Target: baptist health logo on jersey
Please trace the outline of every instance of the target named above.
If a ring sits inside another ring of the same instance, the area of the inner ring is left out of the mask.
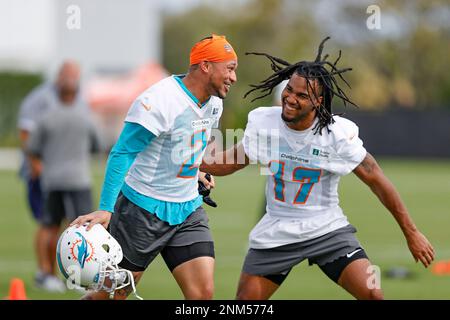
[[[81,238],[74,242],[70,248],[71,255],[73,259],[79,263],[81,268],[84,268],[85,263],[90,261],[93,257],[94,253],[94,249],[91,243],[85,239],[83,235],[81,233],[77,232],[75,233]]]
[[[325,158],[329,158],[330,154],[328,151],[322,150],[312,147],[312,152],[311,150],[312,155]]]

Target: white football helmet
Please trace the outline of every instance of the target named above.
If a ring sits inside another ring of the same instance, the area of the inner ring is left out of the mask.
[[[136,293],[134,281],[132,274],[129,270],[119,268],[118,265],[121,261],[123,257],[121,246],[101,224],[95,224],[88,232],[85,225],[78,227],[74,226],[68,227],[61,235],[58,242],[56,256],[58,265],[61,272],[67,280],[67,285],[69,289],[78,289],[82,288],[97,291],[101,290],[109,292],[112,298],[115,290],[131,285],[135,296],[141,299]]]

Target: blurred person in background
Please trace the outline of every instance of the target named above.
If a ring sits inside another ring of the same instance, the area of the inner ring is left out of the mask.
[[[243,140],[232,148],[216,155],[214,162],[202,163],[201,170],[219,176],[227,175],[243,168],[253,161],[267,166],[269,175],[266,186],[266,213],[249,234],[250,247],[244,262],[236,295],[237,299],[252,300],[269,299],[285,280],[293,267],[307,259],[310,265],[317,264],[328,277],[358,299],[383,299],[380,281],[364,249],[355,236],[356,229],[350,224],[339,205],[338,186],[340,177],[352,172],[371,189],[396,220],[403,233],[412,256],[427,268],[434,260],[434,249],[426,237],[418,230],[395,187],[384,174],[376,161],[366,150],[358,134],[359,130],[356,124],[332,113],[332,96],[338,96],[345,103],[354,104],[338,85],[335,77],[339,76],[346,84],[342,74],[351,68],[338,69],[336,65],[340,57],[333,63],[327,61],[322,56],[323,45],[327,38],[320,45],[315,61],[303,61],[292,64],[267,54],[254,53],[266,56],[272,63],[273,74],[253,87],[246,95],[256,90],[262,94],[253,100],[269,95],[282,80],[290,79],[281,93],[281,106],[261,107],[250,112]],[[243,154],[241,162],[236,161]]]
[[[80,93],[80,67],[75,61],[67,60],[60,67],[57,76],[56,81],[47,81],[37,87],[25,97],[20,107],[18,118],[19,137],[21,142],[22,149],[26,150],[30,135],[36,128],[40,120],[50,112],[62,108],[66,105],[70,105],[75,109],[79,109],[87,112],[88,108]],[[39,288],[52,292],[60,292],[65,291],[65,286],[56,276],[55,263],[53,258],[55,254],[54,246],[55,242],[50,236],[45,227],[41,222],[43,214],[43,195],[41,187],[41,162],[36,159],[30,159],[24,151],[23,160],[20,169],[20,175],[26,184],[27,196],[28,203],[33,217],[38,224],[34,239],[35,254],[37,259],[38,270],[35,276],[35,285]],[[54,245],[49,245],[51,241]]]

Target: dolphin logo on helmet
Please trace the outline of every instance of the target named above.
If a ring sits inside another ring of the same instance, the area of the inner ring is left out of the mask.
[[[84,269],[84,265],[89,254],[87,242],[86,240],[81,233],[77,232],[76,233],[81,239],[81,245],[77,246],[78,252],[78,254],[77,259],[82,269],[83,267]]]

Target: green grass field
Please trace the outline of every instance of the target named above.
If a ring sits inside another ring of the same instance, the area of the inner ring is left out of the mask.
[[[414,262],[401,232],[394,220],[365,185],[352,175],[343,178],[340,185],[341,205],[351,222],[358,230],[357,236],[374,264],[378,265],[382,272],[392,267],[399,266],[408,268],[415,276],[411,279],[392,279],[382,276],[381,282],[386,299],[450,299],[450,275],[444,276],[433,275],[430,270]],[[246,169],[231,176],[216,179],[217,187],[212,196],[220,205],[217,209],[206,207],[216,245],[215,299],[233,299],[241,267],[247,248],[248,233],[257,221],[261,212],[264,186],[264,177],[259,176],[256,167]],[[437,260],[450,260],[450,161],[421,161],[385,160],[380,162],[386,174],[398,188],[417,225],[434,245]],[[77,299],[81,296],[74,291],[62,295],[45,293],[34,288],[32,279],[35,271],[35,262],[33,250],[33,239],[35,226],[26,207],[24,187],[14,171],[0,171],[0,299],[7,296],[10,279],[18,276],[25,281],[28,298],[33,299]],[[272,299],[353,299],[350,295],[323,275],[317,266],[310,267],[304,262],[293,270],[284,284]],[[159,256],[150,266],[138,287],[138,293],[146,299],[182,299],[181,292]],[[98,198],[102,181],[103,169],[97,162],[94,166],[95,194]]]

